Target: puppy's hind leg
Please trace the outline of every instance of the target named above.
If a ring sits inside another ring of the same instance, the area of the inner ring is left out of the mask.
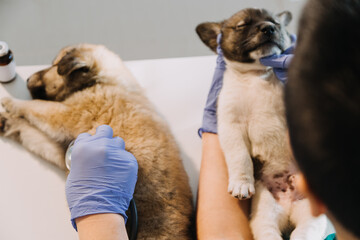
[[[59,144],[55,142],[38,129],[33,126],[27,121],[25,119],[12,116],[7,113],[0,113],[0,136],[2,136],[13,139],[21,144],[28,150],[46,160],[54,164],[60,168],[64,170],[66,169],[65,165],[64,156],[64,148]]]
[[[262,183],[258,181],[256,184],[256,193],[253,198],[252,203],[252,214],[250,224],[253,234],[255,240],[282,240],[280,226],[284,219],[284,211],[282,207],[277,203],[273,196]]]
[[[325,217],[320,217],[316,218],[312,216],[310,206],[308,199],[302,199],[294,202],[290,216],[290,220],[296,225],[296,227],[290,236],[290,240],[323,240],[323,235],[325,231],[327,222]]]

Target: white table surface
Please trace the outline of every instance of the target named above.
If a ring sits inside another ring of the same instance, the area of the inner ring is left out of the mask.
[[[0,137],[0,229],[0,240],[34,239],[39,240],[52,240],[77,239],[77,235],[70,223],[70,216],[65,197],[65,174],[53,166],[30,153],[13,141]],[[201,153],[201,141],[197,134],[197,130],[201,124],[203,109],[215,65],[215,56],[148,60],[126,62],[126,64],[146,91],[147,95],[168,122],[182,152],[184,165],[189,177],[195,200],[199,172]],[[0,85],[0,97],[9,96],[21,99],[31,99],[25,84],[27,78],[33,73],[47,66],[19,66],[17,70],[17,78],[12,82]]]

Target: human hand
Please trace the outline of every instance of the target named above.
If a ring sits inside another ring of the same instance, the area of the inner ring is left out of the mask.
[[[126,222],[127,218],[125,212],[128,208],[133,195],[137,179],[138,164],[134,156],[125,150],[125,142],[119,137],[113,137],[113,131],[111,127],[107,125],[102,125],[97,128],[95,135],[91,135],[87,133],[80,134],[75,141],[71,158],[71,170],[66,182],[66,196],[71,214],[72,226],[76,229],[75,219],[87,215],[101,213],[117,213],[122,215]]]
[[[289,37],[291,37],[292,45],[282,53],[279,55],[274,54],[260,59],[260,63],[266,66],[268,66],[272,67],[275,74],[279,80],[285,83],[287,80],[287,70],[291,61],[293,57],[293,52],[295,47],[296,39],[296,35],[293,34]]]
[[[202,126],[198,131],[200,138],[203,132],[217,133],[217,118],[216,114],[217,110],[217,99],[223,83],[223,75],[226,69],[226,64],[223,57],[223,53],[220,46],[221,34],[217,35],[217,44],[218,42],[217,48],[218,58],[217,56],[216,66],[212,82],[204,110]]]

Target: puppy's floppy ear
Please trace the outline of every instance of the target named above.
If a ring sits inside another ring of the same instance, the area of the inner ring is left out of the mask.
[[[80,57],[76,56],[76,52],[77,51],[73,50],[69,52],[58,62],[57,67],[57,71],[59,75],[68,75],[76,70],[80,70],[81,68],[85,72],[89,71],[89,67],[86,62],[81,60]]]
[[[217,41],[217,35],[221,32],[222,22],[220,23],[210,22],[206,22],[201,24],[200,24],[196,27],[196,31],[200,38],[203,42],[206,45],[212,50],[216,53]]]
[[[282,12],[276,15],[282,25],[283,24],[285,26],[286,26],[290,23],[292,19],[292,15],[291,12],[287,11],[283,11],[285,12]]]

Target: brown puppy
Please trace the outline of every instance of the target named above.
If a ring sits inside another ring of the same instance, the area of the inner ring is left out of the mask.
[[[193,211],[192,198],[187,176],[182,165],[179,150],[167,125],[157,113],[119,57],[103,46],[83,44],[62,49],[50,68],[33,74],[28,80],[28,87],[33,98],[39,100],[23,101],[10,98],[2,98],[2,103],[7,112],[0,113],[0,135],[12,138],[16,140],[29,150],[65,170],[64,153],[69,142],[83,132],[94,134],[97,126],[107,124],[113,128],[114,136],[121,136],[126,143],[126,149],[135,156],[139,164],[138,180],[134,195],[138,210],[139,220],[138,239],[190,239],[190,219]]]

